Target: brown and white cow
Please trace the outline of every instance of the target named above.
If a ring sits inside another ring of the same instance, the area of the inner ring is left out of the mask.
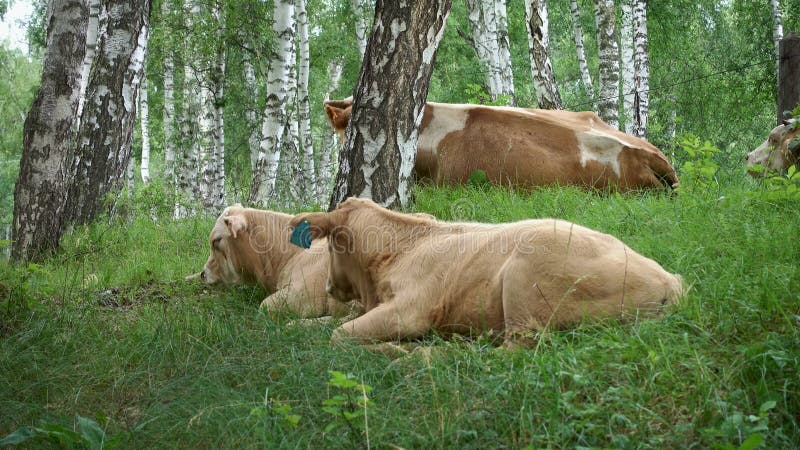
[[[187,277],[187,279],[200,278],[208,284],[258,284],[272,294],[262,301],[261,307],[269,310],[284,309],[306,318],[314,318],[328,315],[341,316],[352,313],[351,307],[333,299],[326,292],[325,286],[329,263],[329,255],[325,238],[314,242],[310,249],[304,249],[290,244],[287,238],[288,223],[293,216],[281,213],[247,208],[236,205],[225,209],[217,220],[210,234],[211,253],[201,273]]]
[[[772,172],[786,172],[790,166],[797,164],[800,156],[800,145],[795,146],[789,145],[800,138],[795,119],[791,119],[776,127],[770,133],[768,139],[763,142],[759,147],[746,155],[746,165],[751,176],[760,177]],[[759,166],[762,168],[756,170],[753,166]]]
[[[438,185],[464,184],[474,171],[483,170],[491,182],[507,186],[528,187],[551,185],[572,185],[592,189],[616,188],[622,191],[671,188],[678,187],[678,179],[674,169],[664,155],[654,146],[645,140],[625,134],[606,124],[593,112],[578,112],[427,102],[421,125],[414,171],[418,178],[431,180]],[[350,118],[352,100],[326,101],[325,108],[330,123],[344,141],[344,133]]]
[[[547,219],[492,225],[486,224],[437,222],[387,210],[366,199],[349,198],[333,211],[301,214],[290,220],[291,227],[308,220],[314,239],[327,237],[331,256],[327,291],[340,300],[360,299],[366,314],[341,325],[333,334],[334,341],[349,338],[363,343],[419,337],[432,330],[447,333],[503,332],[508,345],[519,343],[518,338],[532,331],[563,327],[586,318],[655,316],[664,305],[676,303],[682,292],[682,277],[666,271],[656,262],[639,254],[614,237],[561,220]]]

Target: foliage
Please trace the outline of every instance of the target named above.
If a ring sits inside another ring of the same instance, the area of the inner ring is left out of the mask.
[[[795,201],[800,200],[800,172],[798,172],[796,164],[789,167],[787,174],[767,174],[764,180],[764,188],[750,193],[751,197],[760,198],[769,201]],[[752,166],[747,169],[757,173],[765,170],[762,166]]]
[[[322,402],[322,410],[332,416],[332,421],[325,428],[326,434],[341,427],[348,427],[354,437],[364,435],[368,440],[368,415],[374,403],[366,396],[373,389],[369,385],[357,382],[353,374],[347,374],[337,371],[330,371],[331,379],[326,383],[338,393]]]
[[[702,141],[696,136],[690,134],[686,134],[678,139],[685,156],[685,160],[680,170],[681,180],[681,189],[686,190],[692,190],[707,189],[713,185],[719,184],[716,176],[720,166],[713,159],[715,155],[719,153],[719,149],[712,145],[708,140]]]
[[[103,427],[94,420],[79,416],[76,419],[77,431],[57,424],[43,422],[37,427],[31,426],[23,427],[19,429],[0,440],[0,446],[18,445],[28,442],[49,442],[64,448],[79,450],[113,449],[118,447],[125,435],[107,436],[104,428],[108,420],[105,416],[100,416],[100,422],[104,424]]]
[[[467,86],[464,91],[468,103],[479,104],[494,106],[506,106],[510,104],[511,96],[503,94],[499,95],[494,101],[482,86],[470,83]]]

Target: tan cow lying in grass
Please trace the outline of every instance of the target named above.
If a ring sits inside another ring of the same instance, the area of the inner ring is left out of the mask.
[[[624,133],[606,124],[593,112],[577,112],[428,102],[421,123],[414,171],[418,178],[431,180],[438,185],[465,184],[473,172],[483,170],[490,182],[506,186],[527,187],[550,185],[572,185],[593,189],[613,188],[622,191],[673,188],[678,187],[678,177],[668,160],[655,146],[644,140]],[[350,119],[352,100],[326,101],[325,108],[330,123],[344,141],[344,133]]]
[[[512,345],[529,332],[563,327],[589,317],[653,316],[665,305],[676,303],[682,291],[681,277],[665,271],[658,263],[639,254],[614,237],[564,221],[552,219],[532,220],[497,225],[437,222],[384,209],[370,200],[350,198],[332,212],[308,213],[295,216],[289,224],[294,227],[304,220],[310,222],[312,237],[316,239],[327,237],[331,254],[327,290],[341,300],[360,299],[366,314],[345,323],[334,332],[333,340],[350,338],[362,343],[414,338],[433,330],[446,333],[504,332],[506,343]]]
[[[800,139],[795,119],[791,119],[776,127],[770,133],[768,139],[763,142],[759,147],[746,155],[746,164],[750,175],[756,177],[760,177],[772,172],[782,173],[787,171],[790,166],[797,164],[800,156],[800,143],[791,144]],[[755,171],[754,166],[759,166],[762,168]]]
[[[307,318],[319,317],[328,315],[343,316],[351,313],[351,306],[339,302],[327,295],[325,286],[329,263],[326,239],[314,242],[311,248],[305,250],[290,244],[286,236],[291,215],[268,211],[246,208],[236,205],[225,209],[218,219],[210,235],[211,253],[202,272],[186,279],[200,278],[211,285],[220,282],[227,284],[258,284],[272,294],[262,301],[261,307],[269,310],[284,309]]]

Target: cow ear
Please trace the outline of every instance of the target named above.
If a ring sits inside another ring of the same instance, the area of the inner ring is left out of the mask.
[[[332,222],[331,213],[321,212],[317,212],[315,213],[305,213],[297,215],[290,220],[289,226],[293,228],[300,224],[301,222],[306,221],[310,224],[311,239],[317,239],[328,236],[334,225]]]
[[[234,239],[236,239],[238,234],[239,233],[247,228],[247,222],[245,218],[239,215],[231,215],[224,217],[224,221],[231,233]]]
[[[326,103],[324,106],[326,114],[330,123],[335,127],[337,121],[344,111],[344,110],[333,106]]]

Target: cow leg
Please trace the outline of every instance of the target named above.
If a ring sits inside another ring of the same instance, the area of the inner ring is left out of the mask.
[[[260,308],[266,312],[288,310],[289,306],[288,304],[289,292],[287,288],[278,290],[264,299],[260,304]]]
[[[546,288],[542,289],[535,280],[531,279],[531,265],[525,261],[518,259],[508,262],[503,269],[502,292],[502,299],[504,319],[504,348],[528,348],[535,345],[538,335],[547,329],[556,312],[551,306],[552,302],[547,298]]]
[[[363,344],[414,338],[422,335],[430,329],[430,323],[423,319],[423,315],[397,306],[399,303],[395,297],[391,302],[380,305],[363,315],[342,325],[334,331],[331,339],[334,343],[348,340]]]

